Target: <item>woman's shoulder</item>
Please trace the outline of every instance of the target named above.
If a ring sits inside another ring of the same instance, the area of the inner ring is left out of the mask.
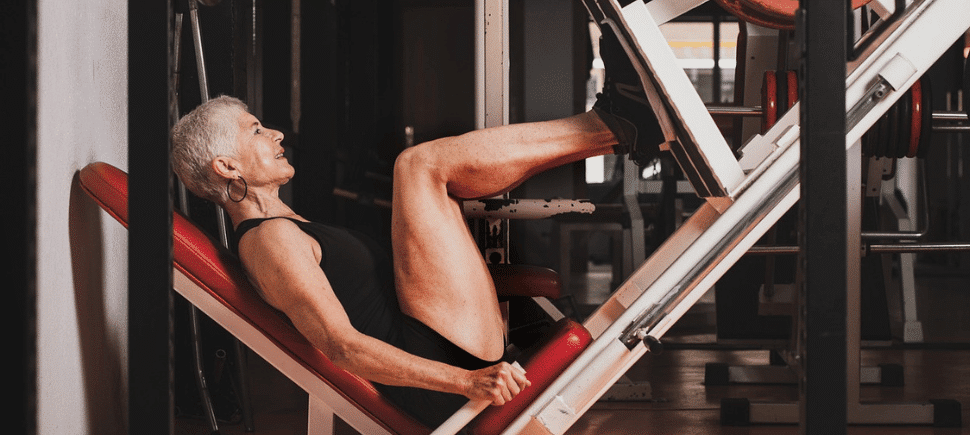
[[[309,242],[307,235],[299,226],[300,221],[292,218],[260,218],[258,219],[249,219],[240,223],[237,227],[236,232],[237,241],[240,249],[247,246],[257,248],[261,250],[278,248],[292,243]]]
[[[251,219],[241,222],[236,230],[241,240],[244,235],[254,235],[260,237],[276,237],[290,235],[303,232],[299,225],[304,221],[286,217],[278,217],[276,218],[265,218]]]

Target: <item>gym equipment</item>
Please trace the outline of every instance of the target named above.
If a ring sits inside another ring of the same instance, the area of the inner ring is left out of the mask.
[[[213,434],[219,433],[219,424],[216,418],[201,356],[199,314],[197,308],[189,304],[189,321],[195,378],[205,416]],[[209,101],[209,90],[198,10],[199,3],[208,6],[215,6],[221,0],[186,0],[188,4],[191,31],[199,84],[201,103]],[[245,368],[245,350],[237,339],[233,343],[236,359],[237,392],[240,402],[244,427],[250,432],[254,431],[252,408],[248,391],[248,379]],[[174,73],[176,89],[178,89],[178,80],[181,70],[181,36],[183,21],[183,14],[179,13],[174,16],[176,21],[174,43]],[[228,226],[223,210],[217,207],[215,211],[220,240],[224,246],[228,246]],[[179,209],[188,216],[189,212],[188,197],[189,193],[182,182],[178,179],[176,187],[179,193]],[[173,116],[180,116],[177,94],[172,96]],[[173,123],[178,119],[173,119]]]
[[[762,92],[762,131],[766,131],[774,126],[780,116],[793,107],[798,98],[797,74],[793,71],[765,71]]]
[[[767,28],[790,30],[794,29],[795,13],[799,6],[799,0],[717,0],[718,4],[728,12],[736,16],[740,19]],[[855,9],[867,4],[872,0],[852,0],[851,5]]]
[[[891,107],[889,111],[880,118],[872,129],[863,136],[862,149],[863,153],[870,156],[891,158],[918,157],[924,157],[932,140],[932,93],[928,78],[923,78],[918,81]]]
[[[596,23],[612,26],[640,73],[652,106],[657,110],[674,155],[695,187],[697,179],[723,181],[703,185],[721,187],[727,195],[713,200],[704,194],[716,189],[696,189],[709,201],[699,209],[584,323],[596,339],[512,426],[513,431],[540,426],[551,433],[561,433],[599,397],[594,388],[602,391],[650,348],[643,340],[660,338],[670,326],[798,199],[799,128],[797,110],[790,110],[768,131],[751,139],[741,150],[760,151],[766,156],[735,185],[717,174],[729,174],[737,162],[732,158],[725,161],[699,157],[719,153],[723,143],[693,133],[710,119],[710,114],[694,105],[676,77],[684,73],[668,66],[675,64],[647,10],[639,1],[620,6],[616,1],[589,1],[585,2]],[[847,64],[847,153],[862,136],[970,24],[970,4],[953,1],[915,1],[896,21],[883,27],[856,59]],[[863,404],[858,401],[858,381],[850,372],[849,386],[857,394],[849,397],[849,421],[855,424],[891,423],[904,424],[934,423],[934,411],[943,414],[953,409],[947,405],[923,404]],[[776,422],[797,420],[798,405],[773,405],[785,410]],[[949,30],[939,29],[938,20],[952,21],[956,13],[964,19]],[[858,356],[847,355],[849,366],[858,370]],[[927,47],[926,38],[930,33],[938,43]],[[858,342],[849,347],[858,350]]]
[[[912,85],[904,97],[895,103],[892,107],[863,138],[863,152],[868,156],[892,158],[903,158],[924,157],[932,142],[934,131],[951,131],[962,132],[970,128],[965,115],[958,112],[934,112],[930,80],[924,77]],[[795,71],[765,71],[762,84],[762,106],[708,106],[709,113],[713,116],[735,116],[760,117],[762,121],[762,132],[769,130],[785,112],[791,108],[798,99],[797,76]],[[958,125],[934,125],[934,121],[958,122]]]
[[[657,113],[668,147],[699,195],[707,201],[642,264],[583,325],[561,322],[536,358],[522,362],[533,380],[532,395],[517,405],[488,409],[467,426],[474,433],[479,429],[503,433],[563,433],[645,353],[659,351],[662,336],[799,198],[798,166],[800,151],[798,110],[788,110],[771,128],[748,141],[741,149],[762,156],[746,171],[735,157],[682,69],[677,64],[646,5],[640,1],[584,0],[596,24],[612,26],[639,73],[651,105]],[[314,433],[331,428],[334,412],[364,433],[427,433],[427,429],[416,425],[367,387],[367,383],[332,366],[275,312],[262,306],[239,269],[225,251],[176,215],[175,288],[213,317],[230,324],[233,331],[311,393],[310,430]],[[970,3],[965,0],[915,0],[899,17],[870,36],[864,50],[847,64],[846,97],[848,107],[846,141],[850,167],[861,167],[860,139],[970,25]],[[859,402],[857,338],[849,337],[848,368],[848,421],[853,424],[959,424],[959,404],[945,401],[908,404],[880,404]],[[752,423],[767,415],[775,423],[798,421],[798,404],[771,404],[765,408],[750,402],[743,415]],[[481,404],[472,402],[460,412],[465,419],[477,413]],[[82,170],[81,183],[95,195],[100,190]],[[849,174],[850,189],[859,187],[860,174]],[[850,297],[858,297],[858,283],[849,283]],[[124,207],[106,207],[113,216],[120,217]],[[858,327],[858,319],[850,314],[848,332]],[[454,428],[438,428],[446,434],[466,425],[458,420]],[[858,268],[858,258],[849,255],[850,271]],[[499,418],[490,412],[509,411]]]
[[[173,213],[174,274],[175,290],[219,323],[310,394],[310,433],[323,433],[332,426],[333,414],[338,415],[362,433],[374,433],[422,434],[430,431],[382,397],[368,381],[337,368],[306,340],[281,313],[265,303],[251,286],[235,256],[190,221],[181,212]],[[583,326],[569,319],[560,319],[535,346],[524,350],[517,361],[529,372],[532,387],[505,406],[491,408],[476,418],[472,433],[481,434],[497,433],[555,377],[592,339]],[[81,170],[78,178],[81,188],[110,215],[127,227],[127,174],[107,163],[92,163]],[[491,265],[499,296],[557,297],[562,289],[556,273],[544,268],[513,265]]]

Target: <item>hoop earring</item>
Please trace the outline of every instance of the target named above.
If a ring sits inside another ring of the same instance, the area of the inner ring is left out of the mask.
[[[248,193],[248,184],[242,176],[237,179],[242,181],[244,185],[244,193],[242,197],[238,199],[238,200],[232,197],[230,191],[230,187],[234,179],[228,179],[226,190],[227,196],[231,201],[238,203],[243,201],[246,197]]]

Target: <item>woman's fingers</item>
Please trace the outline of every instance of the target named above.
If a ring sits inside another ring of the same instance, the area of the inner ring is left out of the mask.
[[[506,376],[503,372],[502,377],[496,380],[496,385],[498,394],[502,397],[502,403],[498,405],[500,405],[512,400],[512,398],[518,393],[512,391],[512,388],[516,387],[514,383],[506,380]]]
[[[515,396],[521,391],[520,387],[513,374],[513,370],[510,365],[507,369],[503,369],[500,373],[501,377],[498,382],[503,386],[504,386],[503,395],[507,400],[511,400]]]
[[[525,371],[517,364],[510,364],[503,362],[496,365],[497,373],[495,384],[502,399],[501,401],[492,401],[496,405],[502,405],[510,401],[522,391],[529,383],[525,376]]]
[[[531,385],[531,382],[527,379],[525,370],[517,363],[512,363],[512,374],[513,378],[521,390]]]
[[[473,372],[478,379],[475,384],[479,386],[477,395],[473,392],[469,397],[473,399],[477,398],[491,401],[493,405],[501,406],[510,401],[525,388],[531,385],[525,375],[525,371],[517,364],[509,364],[501,361],[501,363]]]

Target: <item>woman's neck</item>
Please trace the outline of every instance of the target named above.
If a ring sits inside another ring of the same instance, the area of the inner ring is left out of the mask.
[[[254,191],[250,191],[246,198],[239,202],[229,202],[223,205],[224,208],[229,215],[234,227],[243,221],[250,219],[281,217],[291,217],[302,220],[297,214],[276,195],[262,194]]]

